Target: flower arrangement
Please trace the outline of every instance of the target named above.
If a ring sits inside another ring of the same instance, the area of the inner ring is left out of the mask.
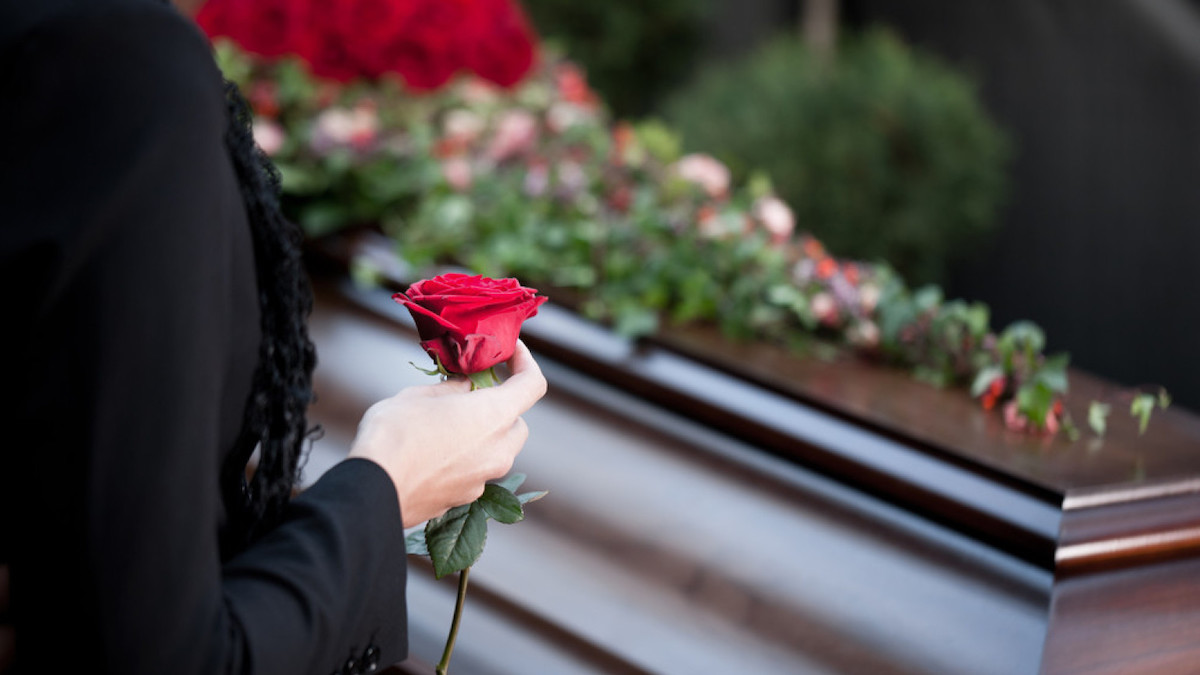
[[[389,71],[363,55],[355,79],[317,65],[317,52],[294,51],[299,58],[265,59],[278,46],[240,48],[219,40],[218,53],[224,71],[247,91],[256,116],[256,137],[281,170],[287,211],[314,237],[351,225],[376,225],[396,241],[401,256],[416,267],[451,262],[492,277],[516,276],[552,289],[586,315],[631,336],[650,334],[665,323],[702,322],[716,324],[729,338],[768,340],[821,354],[835,344],[878,362],[909,368],[918,378],[939,386],[967,385],[985,409],[998,411],[1011,429],[1033,434],[1080,434],[1061,404],[1068,390],[1067,355],[1045,355],[1045,335],[1029,321],[993,329],[986,305],[946,299],[936,285],[912,288],[887,264],[837,258],[797,226],[795,214],[761,172],[736,185],[724,164],[705,154],[682,154],[678,137],[659,121],[612,122],[578,66],[544,51],[520,81],[472,65],[467,46],[434,76],[406,71],[408,61],[395,61]],[[477,5],[513,18],[494,40],[499,62],[525,64],[524,25],[518,9],[501,10],[499,0]],[[1130,411],[1144,423],[1154,408],[1168,405],[1166,392],[1134,393]],[[1094,402],[1086,423],[1102,435],[1111,404]],[[424,36],[379,38],[403,45],[416,39],[433,54],[438,40]],[[210,33],[238,37],[240,31],[209,18]],[[374,2],[356,1],[338,11],[363,16]],[[320,24],[339,27],[343,21],[327,19]]]

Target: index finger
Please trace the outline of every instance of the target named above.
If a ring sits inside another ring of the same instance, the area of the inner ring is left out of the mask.
[[[505,408],[516,416],[524,413],[543,397],[547,389],[547,383],[539,366],[523,341],[518,340],[512,357],[509,363],[512,375],[498,386],[478,392],[484,394],[493,393],[503,399]]]

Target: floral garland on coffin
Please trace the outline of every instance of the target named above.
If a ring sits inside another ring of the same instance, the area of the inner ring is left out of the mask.
[[[653,333],[662,323],[705,322],[716,324],[731,338],[775,341],[821,356],[839,343],[870,359],[908,368],[919,378],[938,386],[966,385],[985,409],[998,411],[1010,429],[1033,434],[1079,436],[1079,428],[1062,407],[1068,384],[1068,355],[1045,355],[1045,334],[1034,324],[1022,321],[995,331],[986,305],[946,299],[937,287],[910,288],[887,264],[839,259],[797,228],[792,210],[774,194],[769,178],[760,174],[735,187],[724,165],[704,154],[681,155],[679,139],[658,121],[612,123],[577,65],[537,51],[536,39],[518,7],[504,0],[423,0],[419,1],[355,0],[317,14],[314,3],[211,0],[198,19],[217,40],[221,68],[247,92],[255,114],[255,137],[282,170],[285,207],[314,237],[354,224],[377,224],[396,241],[402,256],[413,265],[454,262],[491,277],[514,276],[576,296],[579,311],[631,336]],[[1144,429],[1153,410],[1170,404],[1165,390],[1129,392],[1130,410]],[[1094,400],[1089,408],[1087,426],[1103,435],[1111,404]],[[369,261],[360,261],[358,272],[369,274]]]

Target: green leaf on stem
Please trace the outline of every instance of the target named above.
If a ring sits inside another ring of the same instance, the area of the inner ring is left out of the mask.
[[[419,528],[408,534],[405,539],[406,551],[407,555],[428,556],[429,552],[426,542],[424,528]]]
[[[494,483],[494,485],[504,488],[514,493],[524,482],[526,479],[526,475],[522,473],[514,473]]]
[[[516,496],[522,505],[539,500],[550,493],[547,491],[544,490],[540,491],[533,491],[520,494]]]
[[[1140,394],[1135,396],[1131,404],[1130,414],[1139,419],[1139,434],[1144,434],[1147,428],[1151,414],[1157,401],[1156,396],[1151,394]]]
[[[1158,404],[1161,409],[1165,409],[1169,407],[1172,401],[1171,397],[1165,388],[1160,388],[1158,395]]]
[[[425,538],[437,578],[462,570],[474,564],[480,557],[486,542],[488,514],[483,506],[477,501],[470,504],[455,507],[440,517],[429,520],[425,528]]]
[[[512,524],[523,520],[524,515],[521,503],[515,494],[507,488],[494,484],[485,485],[484,493],[478,499],[476,503],[480,504],[488,516],[502,523]]]
[[[1089,406],[1088,413],[1088,423],[1091,429],[1099,436],[1104,436],[1106,432],[1107,417],[1111,411],[1111,405],[1097,401],[1092,401]]]

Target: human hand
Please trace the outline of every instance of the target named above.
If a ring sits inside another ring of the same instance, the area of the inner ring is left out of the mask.
[[[528,437],[528,428],[520,416],[546,393],[546,381],[524,342],[518,341],[515,353],[509,363],[512,375],[501,385],[471,392],[469,380],[457,379],[432,385],[411,387],[370,407],[363,416],[349,456],[367,458],[383,467],[395,484],[406,529],[444,513],[452,507],[471,502],[482,494],[485,482],[505,476]]]

